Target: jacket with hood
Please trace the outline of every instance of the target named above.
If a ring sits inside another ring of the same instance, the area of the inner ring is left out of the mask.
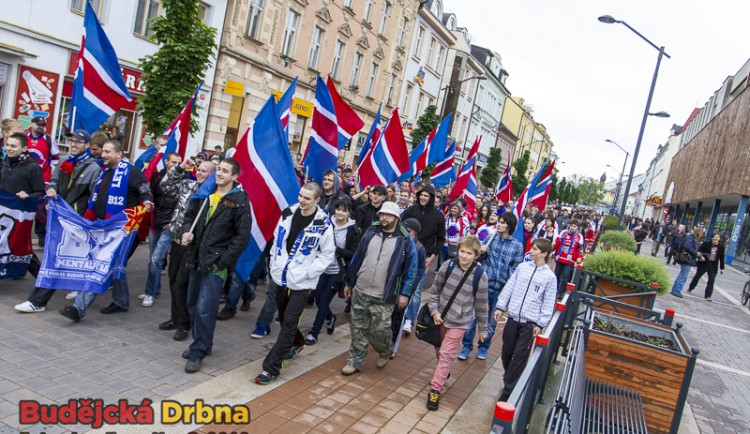
[[[51,179],[46,188],[48,189],[53,188],[59,196],[74,208],[77,213],[82,216],[85,212],[101,171],[101,168],[95,158],[90,157],[76,164],[70,174],[64,172],[61,168],[64,163],[59,164],[53,169]]]
[[[197,198],[189,204],[182,228],[184,233],[188,232],[193,223],[197,218],[197,224],[195,225],[193,242],[188,246],[183,257],[189,267],[195,266],[200,271],[210,271],[214,265],[217,270],[232,270],[238,259],[249,243],[251,232],[252,221],[250,205],[246,192],[240,188],[240,184],[235,181],[232,190],[223,196],[212,215],[207,220],[208,206],[202,206],[204,202],[209,200],[209,197]]]
[[[359,231],[355,221],[349,217],[346,223],[341,226],[337,226],[333,220],[331,227],[333,228],[336,250],[334,259],[325,271],[326,274],[335,274],[343,276],[353,255],[356,250],[360,240]]]
[[[341,183],[337,173],[331,170],[327,170],[323,175],[323,177],[331,173],[334,177],[334,190],[331,196],[326,196],[324,192],[321,195],[320,201],[318,202],[318,206],[328,212],[329,217],[333,217],[335,210],[333,207],[338,200],[348,200],[351,204],[351,198],[345,194],[341,189]]]
[[[167,170],[165,168],[153,175],[150,181],[150,188],[154,197],[153,225],[157,228],[162,228],[169,224],[175,209],[179,201],[179,197],[176,192],[166,192],[161,186],[161,182],[166,176]]]
[[[320,276],[334,260],[336,249],[332,224],[325,210],[316,207],[316,213],[311,223],[299,233],[290,252],[286,250],[287,238],[291,228],[293,217],[300,205],[296,204],[284,209],[274,234],[274,239],[270,254],[270,275],[276,284],[293,290],[310,290],[316,288]]]
[[[417,237],[424,247],[428,258],[433,255],[437,256],[443,247],[446,239],[445,222],[445,216],[434,206],[435,200],[435,190],[432,185],[428,184],[423,187],[421,191],[425,191],[430,194],[430,198],[426,206],[423,206],[418,202],[407,209],[401,216],[402,221],[408,218],[415,218],[420,222],[421,230]]]
[[[196,180],[190,179],[188,172],[178,165],[169,170],[160,183],[160,188],[167,194],[178,198],[170,222],[170,229],[174,236],[174,241],[178,243],[180,242],[179,238],[182,232],[182,228],[185,216],[189,203],[188,201],[195,193],[200,185]]]
[[[41,169],[34,158],[28,151],[25,151],[15,158],[6,157],[0,169],[1,174],[0,183],[0,189],[4,190],[12,194],[22,191],[26,192],[30,198],[35,199],[41,197],[44,193],[44,183]]]

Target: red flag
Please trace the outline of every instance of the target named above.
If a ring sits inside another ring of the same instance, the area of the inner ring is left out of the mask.
[[[330,76],[327,81],[327,86],[330,92],[335,110],[339,136],[338,148],[340,149],[350,140],[353,135],[361,130],[364,125],[364,121],[358,116],[355,110],[351,108],[338,93]]]
[[[400,175],[408,170],[410,166],[408,150],[402,130],[398,109],[394,109],[388,122],[385,127],[378,143],[373,146],[371,151],[365,158],[358,170],[362,189],[374,185],[387,185],[397,180]]]
[[[532,204],[537,206],[541,210],[545,210],[551,187],[551,179],[556,160],[551,163],[543,174],[538,184],[534,194],[532,194],[529,200]]]

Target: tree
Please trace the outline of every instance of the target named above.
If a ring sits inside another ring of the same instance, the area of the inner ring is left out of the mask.
[[[438,125],[440,121],[436,113],[437,108],[434,104],[426,107],[422,115],[417,119],[415,128],[411,131],[410,135],[412,142],[412,149],[421,143],[424,138],[428,136],[431,131]]]
[[[142,111],[146,131],[153,134],[161,134],[180,112],[203,78],[217,45],[214,40],[217,30],[204,24],[200,17],[201,10],[199,0],[160,0],[166,13],[150,20],[154,34],[150,39],[161,45],[157,52],[139,59],[146,94],[138,99],[138,109]],[[199,128],[195,117],[197,108],[194,108],[190,131],[195,132]]]
[[[551,179],[551,183],[549,199],[550,202],[554,201],[558,199],[558,192],[557,177],[555,173],[553,172]]]
[[[576,202],[580,202],[589,205],[596,205],[604,198],[605,194],[604,185],[596,179],[589,177],[582,177],[574,174],[572,182],[575,185],[578,195]]]
[[[480,180],[483,185],[488,188],[494,188],[498,184],[500,176],[499,166],[502,161],[502,152],[500,148],[490,148],[490,154],[487,160],[487,163],[480,176]]]
[[[560,180],[559,184],[558,182],[555,189],[557,194],[556,198],[558,198],[559,199],[561,203],[568,203],[565,196],[566,191],[567,181],[565,177],[564,177]],[[552,195],[552,191],[550,194]]]
[[[518,197],[527,186],[529,181],[526,173],[528,169],[530,157],[530,153],[528,150],[524,152],[523,156],[512,163],[512,166],[516,173],[512,176],[513,182],[513,191],[514,197]]]

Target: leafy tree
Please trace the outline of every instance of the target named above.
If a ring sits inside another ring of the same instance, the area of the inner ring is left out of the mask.
[[[527,186],[529,181],[526,173],[528,169],[530,157],[530,153],[528,150],[524,152],[523,156],[512,163],[512,166],[516,173],[512,175],[513,183],[513,191],[514,197],[518,197]]]
[[[557,177],[554,171],[551,178],[551,182],[550,193],[549,201],[554,201],[558,199],[558,188]]]
[[[411,131],[410,135],[412,142],[412,148],[416,147],[439,123],[440,121],[436,113],[437,108],[434,104],[426,107],[422,115],[417,119],[415,128]]]
[[[557,183],[556,188],[557,198],[563,203],[567,203],[565,195],[566,193],[567,180],[564,176],[561,181]]]
[[[578,194],[578,198],[580,202],[589,205],[596,205],[604,198],[605,194],[604,185],[597,179],[589,177],[581,177],[575,174],[573,178],[573,183],[575,183]]]
[[[487,160],[487,164],[482,171],[480,178],[482,185],[489,188],[493,188],[498,184],[500,176],[499,166],[502,161],[502,152],[500,148],[490,148],[490,154]]]
[[[202,80],[217,47],[214,40],[218,29],[205,25],[200,18],[201,11],[199,0],[160,0],[166,14],[150,19],[154,33],[150,39],[161,45],[157,52],[139,59],[146,94],[138,99],[138,109],[142,111],[146,131],[153,134],[161,134],[177,116]],[[193,115],[190,131],[195,132],[198,128],[198,123]]]

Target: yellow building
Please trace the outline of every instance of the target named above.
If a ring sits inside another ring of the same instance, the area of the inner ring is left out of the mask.
[[[544,125],[534,120],[532,107],[526,104],[524,99],[520,97],[511,97],[506,99],[501,122],[518,138],[512,158],[513,161],[522,157],[525,151],[529,151],[530,157],[526,176],[531,179],[542,165],[549,160],[552,153],[553,143]]]

